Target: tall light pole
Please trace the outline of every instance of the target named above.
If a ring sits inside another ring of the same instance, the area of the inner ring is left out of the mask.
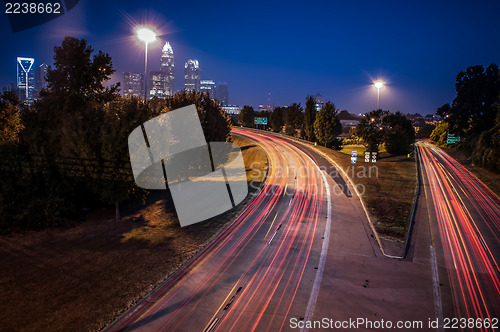
[[[374,85],[377,89],[377,111],[379,108],[380,93],[380,89],[384,86],[384,83],[381,81],[377,81],[373,83],[375,84]]]
[[[147,72],[148,44],[154,42],[156,39],[156,34],[154,31],[147,27],[139,27],[137,28],[136,29],[136,34],[137,38],[145,43],[145,63],[144,84],[144,100],[146,103],[147,99]]]

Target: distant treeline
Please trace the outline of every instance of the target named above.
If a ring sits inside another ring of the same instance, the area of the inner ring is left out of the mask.
[[[286,107],[277,107],[270,111],[256,111],[250,106],[243,106],[238,118],[239,124],[246,127],[255,128],[254,117],[267,117],[270,129],[276,132],[282,132],[288,135],[302,138],[335,149],[341,149],[344,142],[363,143],[369,151],[378,152],[383,144],[390,154],[405,154],[410,152],[415,139],[415,132],[411,120],[400,112],[393,113],[379,109],[365,113],[360,119],[358,125],[349,129],[350,139],[346,140],[339,138],[343,130],[339,116],[348,112],[337,110],[332,102],[328,101],[317,112],[314,97],[308,95],[304,110],[299,103],[294,103]]]

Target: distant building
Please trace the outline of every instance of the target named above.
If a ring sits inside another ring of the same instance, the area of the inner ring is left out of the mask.
[[[314,96],[315,104],[315,110],[319,112],[323,106],[324,106],[325,102],[323,98],[320,94],[319,92]]]
[[[163,80],[164,87],[163,88],[165,96],[172,96],[175,91],[174,86],[175,74],[174,59],[174,55],[173,50],[169,42],[166,42],[162,50],[160,70],[164,75]]]
[[[216,86],[214,81],[212,80],[201,80],[200,83],[200,91],[209,93],[211,99],[215,99],[216,95]]]
[[[441,119],[439,116],[431,114],[427,114],[424,119],[426,124],[432,125],[436,126]]]
[[[241,110],[241,106],[236,106],[232,105],[234,106],[224,106],[220,107],[227,113],[225,114],[233,115],[237,115],[239,114]]]
[[[18,94],[18,89],[15,83],[10,83],[5,85],[1,88],[1,92],[2,94],[6,92],[14,92],[17,96],[19,93]]]
[[[201,71],[201,69],[198,60],[189,59],[185,64],[185,90],[189,91],[193,90],[198,91],[200,91]]]
[[[268,112],[272,112],[274,110],[274,106],[272,105],[258,105],[259,112],[268,111]]]
[[[219,83],[218,88],[217,86],[216,97],[218,101],[219,101],[222,106],[229,106],[228,93],[227,83],[225,82],[222,83]]]
[[[359,123],[359,121],[357,120],[340,120],[342,127],[354,127],[358,125]]]
[[[134,96],[142,98],[144,97],[144,74],[139,73],[123,72],[123,93],[124,97],[130,97]]]
[[[35,88],[35,97],[36,99],[39,95],[41,90],[43,89],[47,89],[48,87],[48,83],[46,79],[48,70],[48,65],[44,63],[42,63],[37,69],[35,73],[35,83],[36,81]]]
[[[159,98],[163,98],[167,95],[167,91],[165,89],[165,76],[164,72],[160,71],[151,71],[149,77],[149,94],[148,98],[158,97]]]
[[[35,71],[33,67],[34,62],[34,58],[29,58],[17,57],[17,85],[19,97],[20,101],[29,103],[33,102],[34,98],[35,86]]]

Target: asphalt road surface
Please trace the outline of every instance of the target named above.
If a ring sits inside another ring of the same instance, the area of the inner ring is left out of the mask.
[[[288,325],[289,317],[302,317],[306,311],[313,285],[310,281],[315,279],[323,242],[323,236],[328,217],[329,191],[325,176],[311,157],[284,140],[252,132],[234,131],[256,141],[265,150],[268,157],[269,168],[266,181],[259,194],[224,232],[186,267],[115,324],[110,330],[221,331],[277,331]]]
[[[328,159],[304,144],[268,133],[239,129],[232,132],[249,138],[265,150],[269,167],[265,183],[255,198],[227,229],[185,266],[138,304],[124,314],[107,329],[111,331],[298,331],[323,331],[326,325],[313,325],[326,319],[339,324],[354,321],[360,323],[355,327],[361,331],[401,330],[440,331],[446,318],[498,318],[500,295],[497,259],[499,251],[499,199],[462,166],[434,146],[419,144],[418,149],[422,181],[409,253],[405,259],[386,258],[378,246],[361,202],[349,181],[345,182]],[[429,326],[436,318],[441,323],[437,326]],[[486,329],[464,328],[465,331]]]
[[[442,150],[429,143],[422,142],[417,144],[420,157],[424,186],[424,194],[428,209],[428,218],[430,225],[432,246],[436,253],[440,272],[439,277],[444,285],[442,289],[443,316],[461,319],[498,320],[500,312],[500,285],[498,259],[500,252],[500,199],[478,179],[465,168]],[[494,330],[475,326],[474,330]],[[495,325],[500,329],[500,322]]]

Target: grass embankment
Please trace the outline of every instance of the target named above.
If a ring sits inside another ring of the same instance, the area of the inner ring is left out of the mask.
[[[0,331],[46,331],[53,330],[80,331],[97,330],[109,323],[119,314],[139,300],[193,256],[221,231],[244,207],[251,200],[250,196],[239,206],[223,215],[201,223],[182,228],[178,224],[169,192],[164,191],[150,195],[148,204],[125,217],[121,222],[114,222],[114,211],[98,211],[88,216],[88,220],[74,228],[48,230],[0,237],[0,293],[2,297],[0,304]],[[238,137],[233,140],[241,146],[249,180],[262,181],[267,161],[264,152],[250,141]],[[262,166],[261,170],[249,170],[248,166],[253,163]]]
[[[336,151],[319,146],[316,147],[324,152],[337,162],[353,181],[357,187],[369,211],[378,232],[382,237],[404,241],[410,213],[414,198],[417,181],[417,177],[415,160],[404,155],[392,156],[383,149],[379,154],[381,158],[375,163],[365,163],[364,157],[365,147],[360,145],[345,146],[341,151]],[[351,150],[356,150],[358,158],[355,164],[351,163]]]
[[[465,167],[478,178],[487,186],[498,196],[500,196],[500,174],[493,172],[478,166],[472,165],[469,158],[461,151],[454,148],[447,148],[441,147],[444,151],[461,164]]]

